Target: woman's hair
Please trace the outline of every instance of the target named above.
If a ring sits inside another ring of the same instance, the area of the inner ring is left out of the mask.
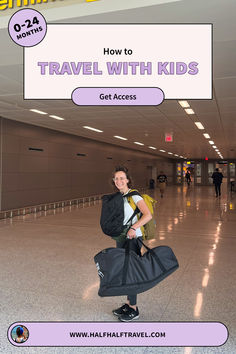
[[[131,188],[132,186],[132,180],[130,175],[129,174],[128,169],[124,166],[117,166],[114,171],[112,175],[112,177],[113,179],[114,178],[116,173],[122,171],[120,172],[124,172],[126,176],[127,179],[129,180],[127,184],[128,188]],[[115,184],[113,180],[112,178],[112,181],[113,186],[115,186]]]

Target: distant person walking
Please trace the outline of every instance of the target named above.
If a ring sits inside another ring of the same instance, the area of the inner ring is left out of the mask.
[[[161,172],[160,170],[160,175],[158,175],[157,179],[159,190],[160,188],[161,198],[163,198],[164,193],[167,183],[167,177],[162,170]]]
[[[189,170],[187,170],[185,175],[186,181],[189,187],[191,180],[191,174]]]
[[[149,182],[149,189],[155,189],[155,180],[154,179],[150,179]]]
[[[214,173],[212,174],[213,182],[215,185],[215,187],[216,197],[221,196],[221,186],[222,180],[224,176],[223,175],[219,170],[220,169],[216,168]]]

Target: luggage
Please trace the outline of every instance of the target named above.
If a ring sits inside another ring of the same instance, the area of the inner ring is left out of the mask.
[[[146,291],[154,286],[164,279],[178,268],[178,262],[171,248],[167,246],[159,246],[152,249],[148,248],[138,237],[138,239],[148,251],[143,256],[139,256],[133,251],[128,249],[130,240],[127,240],[126,248],[107,248],[98,253],[94,258],[100,280],[100,287],[98,293],[98,295],[102,297],[109,296],[116,296],[137,294]]]
[[[139,194],[139,193],[135,191],[130,193],[129,193],[124,196],[119,192],[112,194],[104,195],[102,198],[102,209],[100,221],[100,225],[104,234],[112,237],[116,237],[122,234],[125,228],[126,230],[128,225],[123,225],[124,217],[124,202],[123,198],[126,197]],[[130,218],[127,223],[128,224],[139,211],[137,209]]]
[[[148,240],[156,238],[157,234],[156,229],[156,222],[153,216],[154,214],[154,206],[156,202],[153,198],[146,194],[143,194],[141,195],[145,202],[148,207],[148,208],[152,215],[152,219],[147,223],[145,225],[141,226],[142,235],[144,240]],[[133,209],[138,215],[138,220],[142,215],[139,209],[138,208],[135,204],[132,198],[132,196],[129,196],[128,199],[130,205]],[[137,190],[131,190],[131,193],[135,191],[140,195]]]

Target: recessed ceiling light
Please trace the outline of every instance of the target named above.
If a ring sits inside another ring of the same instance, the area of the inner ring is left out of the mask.
[[[209,143],[209,144],[214,145],[214,141],[210,140]]]
[[[198,129],[199,129],[203,130],[204,128],[204,127],[201,122],[194,122]]]
[[[83,128],[91,130],[97,132],[104,132],[101,130],[97,129],[87,126],[83,126]]]
[[[194,109],[188,108],[184,110],[186,111],[185,112],[188,114],[195,114],[193,110]]]
[[[180,105],[184,108],[186,108],[190,107],[189,103],[186,101],[178,101]]]
[[[138,142],[134,142],[134,144],[141,145],[143,146],[145,144]]]
[[[47,113],[43,112],[36,109],[30,109],[30,111],[40,114],[45,115],[49,114]]]
[[[119,136],[113,136],[116,138],[123,140],[127,140],[129,139]]]
[[[175,154],[173,155],[178,157],[180,155]]]
[[[219,149],[215,149],[216,152],[219,152]]]
[[[64,118],[59,117],[55,115],[49,115],[49,117],[59,120],[64,120]]]
[[[172,152],[168,152],[168,154],[173,155],[173,153]]]
[[[180,158],[183,158],[183,156],[180,156]]]
[[[158,150],[161,152],[165,152],[167,151],[160,149],[162,150]]]
[[[156,148],[151,146],[148,147],[151,149],[156,150]]]
[[[210,139],[210,138],[209,134],[205,133],[203,134],[206,139]]]
[[[215,145],[211,146],[215,149],[217,148]]]

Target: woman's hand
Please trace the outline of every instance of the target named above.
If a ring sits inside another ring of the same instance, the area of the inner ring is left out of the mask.
[[[136,238],[136,231],[135,230],[130,228],[127,234],[127,238],[130,239]]]

